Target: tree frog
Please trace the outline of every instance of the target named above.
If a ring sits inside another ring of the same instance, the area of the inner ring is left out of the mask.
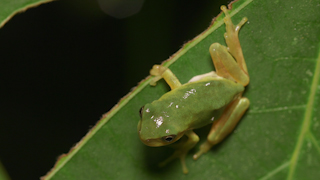
[[[154,65],[150,72],[154,77],[150,84],[155,85],[157,81],[163,78],[171,88],[171,90],[158,99],[149,104],[147,104],[140,109],[140,114],[141,118],[138,124],[138,133],[141,140],[144,144],[154,147],[162,146],[171,144],[176,151],[167,159],[159,164],[162,167],[174,159],[179,158],[181,162],[183,173],[189,173],[185,162],[185,158],[189,150],[193,148],[200,139],[192,130],[200,128],[212,122],[212,127],[205,142],[201,145],[199,151],[193,155],[193,159],[198,159],[202,154],[207,152],[212,146],[222,141],[227,135],[231,133],[249,106],[249,100],[242,96],[245,87],[249,82],[249,77],[246,64],[243,55],[238,36],[239,30],[247,20],[245,16],[236,27],[232,22],[227,10],[226,6],[220,6],[225,15],[224,20],[226,27],[225,40],[228,47],[223,46],[218,43],[213,43],[209,49],[216,71],[211,72],[193,77],[187,83],[182,85],[170,69],[160,65]],[[184,135],[187,136],[186,141],[180,141],[174,144],[178,140]]]

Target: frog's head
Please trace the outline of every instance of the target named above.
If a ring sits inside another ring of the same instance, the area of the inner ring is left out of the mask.
[[[147,104],[141,108],[140,111],[140,116],[141,118],[138,124],[138,133],[141,140],[146,145],[154,147],[163,146],[173,143],[180,139],[183,135],[185,131],[179,132],[180,131],[176,128],[179,128],[173,121],[170,117],[166,111],[160,111],[156,108],[153,107],[152,104]]]

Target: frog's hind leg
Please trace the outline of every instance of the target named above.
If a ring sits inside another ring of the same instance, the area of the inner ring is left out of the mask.
[[[246,86],[249,82],[249,77],[245,61],[242,52],[238,36],[238,33],[241,27],[247,20],[247,18],[243,18],[243,20],[236,26],[234,26],[229,15],[225,6],[223,6],[220,8],[224,11],[225,15],[224,21],[226,25],[226,32],[224,35],[228,47],[223,46],[218,43],[214,43],[210,46],[209,51],[211,55],[217,74],[218,75],[225,78],[236,81],[244,86]]]
[[[164,79],[170,87],[172,89],[174,89],[181,86],[181,84],[177,77],[173,74],[171,70],[166,67],[159,65],[154,65],[152,69],[150,71],[150,75],[154,75],[155,77],[151,80],[150,85],[155,86],[157,81],[158,81],[163,78],[165,78]]]
[[[248,99],[243,97],[235,100],[227,106],[221,117],[213,123],[212,127],[209,134],[207,138],[207,141],[200,146],[200,150],[193,156],[193,159],[198,159],[202,154],[207,152],[212,146],[220,142],[229,134],[230,134],[237,124],[249,106],[249,101]]]
[[[228,51],[226,47],[221,45],[218,43],[213,43],[210,47],[210,49],[209,49],[214,65],[215,66],[217,75],[227,79],[233,80],[245,86],[249,83],[249,77],[247,73],[241,69],[230,53]]]
[[[239,40],[238,35],[239,31],[243,25],[247,22],[248,19],[245,17],[235,26],[232,22],[231,18],[227,10],[227,7],[225,6],[221,6],[221,10],[223,11],[225,15],[224,19],[223,19],[226,25],[226,32],[224,35],[227,46],[229,51],[232,55],[237,61],[237,62],[241,68],[242,69],[246,72],[247,72],[247,68],[243,55],[241,46]]]

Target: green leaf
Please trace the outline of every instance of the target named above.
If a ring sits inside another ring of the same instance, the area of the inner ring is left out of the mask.
[[[10,179],[9,176],[6,171],[1,162],[0,163],[0,180],[9,180]]]
[[[53,0],[1,0],[0,3],[0,28],[15,15],[18,13],[25,11],[30,8],[33,7],[35,7],[43,3],[46,3],[51,1]]]
[[[149,87],[150,77],[142,82],[117,105],[99,121],[93,129],[66,155],[62,156],[52,170],[47,174],[46,179],[191,179],[199,178],[206,179],[317,179],[320,175],[320,113],[319,109],[320,101],[320,57],[319,53],[320,27],[319,1],[301,0],[279,1],[243,0],[233,4],[231,13],[233,22],[238,23],[245,15],[250,21],[240,30],[240,40],[248,68],[251,80],[244,95],[249,98],[251,103],[250,108],[234,131],[229,137],[195,162],[192,158],[195,149],[187,157],[186,162],[189,169],[189,175],[182,174],[180,162],[176,160],[166,167],[158,169],[157,164],[171,154],[172,150],[166,147],[156,148],[147,147],[140,142],[137,134],[138,112],[141,106],[158,98],[170,89],[162,80],[156,87]],[[222,16],[218,16],[213,25],[203,33],[188,43],[165,63],[177,76],[183,84],[194,76],[211,71],[213,67],[208,50],[211,43],[218,42],[225,45],[223,34],[225,30]],[[205,127],[196,131],[203,142],[210,127]]]

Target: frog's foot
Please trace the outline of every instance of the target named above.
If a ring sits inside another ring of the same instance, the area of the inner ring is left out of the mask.
[[[174,89],[181,86],[181,84],[179,80],[177,78],[172,72],[171,70],[166,67],[164,67],[160,65],[154,65],[152,69],[150,71],[150,75],[156,76],[151,80],[150,85],[155,86],[157,81],[158,81],[163,78],[165,78],[164,79],[170,87],[172,89]]]
[[[235,28],[231,20],[231,18],[227,10],[227,7],[225,6],[221,6],[221,10],[224,12],[225,16],[224,21],[226,25],[227,34],[235,33],[235,31],[238,35],[238,33],[241,28],[248,20],[245,16],[236,26]]]
[[[183,140],[175,144],[172,144],[171,147],[177,150],[168,158],[164,161],[160,163],[159,164],[160,167],[162,167],[166,165],[168,163],[177,158],[179,158],[181,162],[182,166],[183,173],[186,174],[188,173],[188,169],[185,162],[185,158],[190,149],[192,149],[196,144],[199,140],[199,138],[191,129],[184,134],[189,138],[185,141],[183,141]]]
[[[173,160],[177,158],[179,158],[181,162],[183,173],[186,174],[188,173],[188,169],[186,165],[185,160],[186,154],[187,154],[189,150],[187,150],[177,149],[170,157],[163,161],[164,162],[159,163],[159,167],[163,167]]]
[[[201,144],[200,149],[197,153],[193,155],[193,159],[196,160],[203,154],[207,152],[207,151],[214,145],[209,142],[207,140],[205,143]]]
[[[151,80],[150,85],[155,86],[157,81],[160,81],[158,80],[162,79],[162,75],[164,72],[165,71],[168,69],[160,65],[154,65],[152,69],[150,71],[150,75],[156,76]]]
[[[221,54],[221,51],[216,53],[219,55],[223,55],[227,52],[231,53],[233,62],[235,59],[239,67],[230,67],[235,63],[227,63],[231,61],[226,62],[225,59],[221,59],[221,61],[224,61],[223,65],[227,67],[230,74],[235,80],[245,86],[249,83],[249,77],[247,67],[243,56],[242,49],[240,44],[238,35],[241,28],[247,21],[248,19],[245,17],[241,20],[239,24],[235,25],[232,22],[231,17],[228,12],[228,10],[226,6],[221,6],[221,10],[224,12],[225,16],[223,20],[224,20],[226,27],[226,32],[224,35],[225,40],[227,45],[227,49],[226,50],[222,49],[220,50],[223,50],[223,54]],[[215,68],[219,68],[219,64],[215,64]],[[237,79],[233,77],[238,77],[241,79]]]

